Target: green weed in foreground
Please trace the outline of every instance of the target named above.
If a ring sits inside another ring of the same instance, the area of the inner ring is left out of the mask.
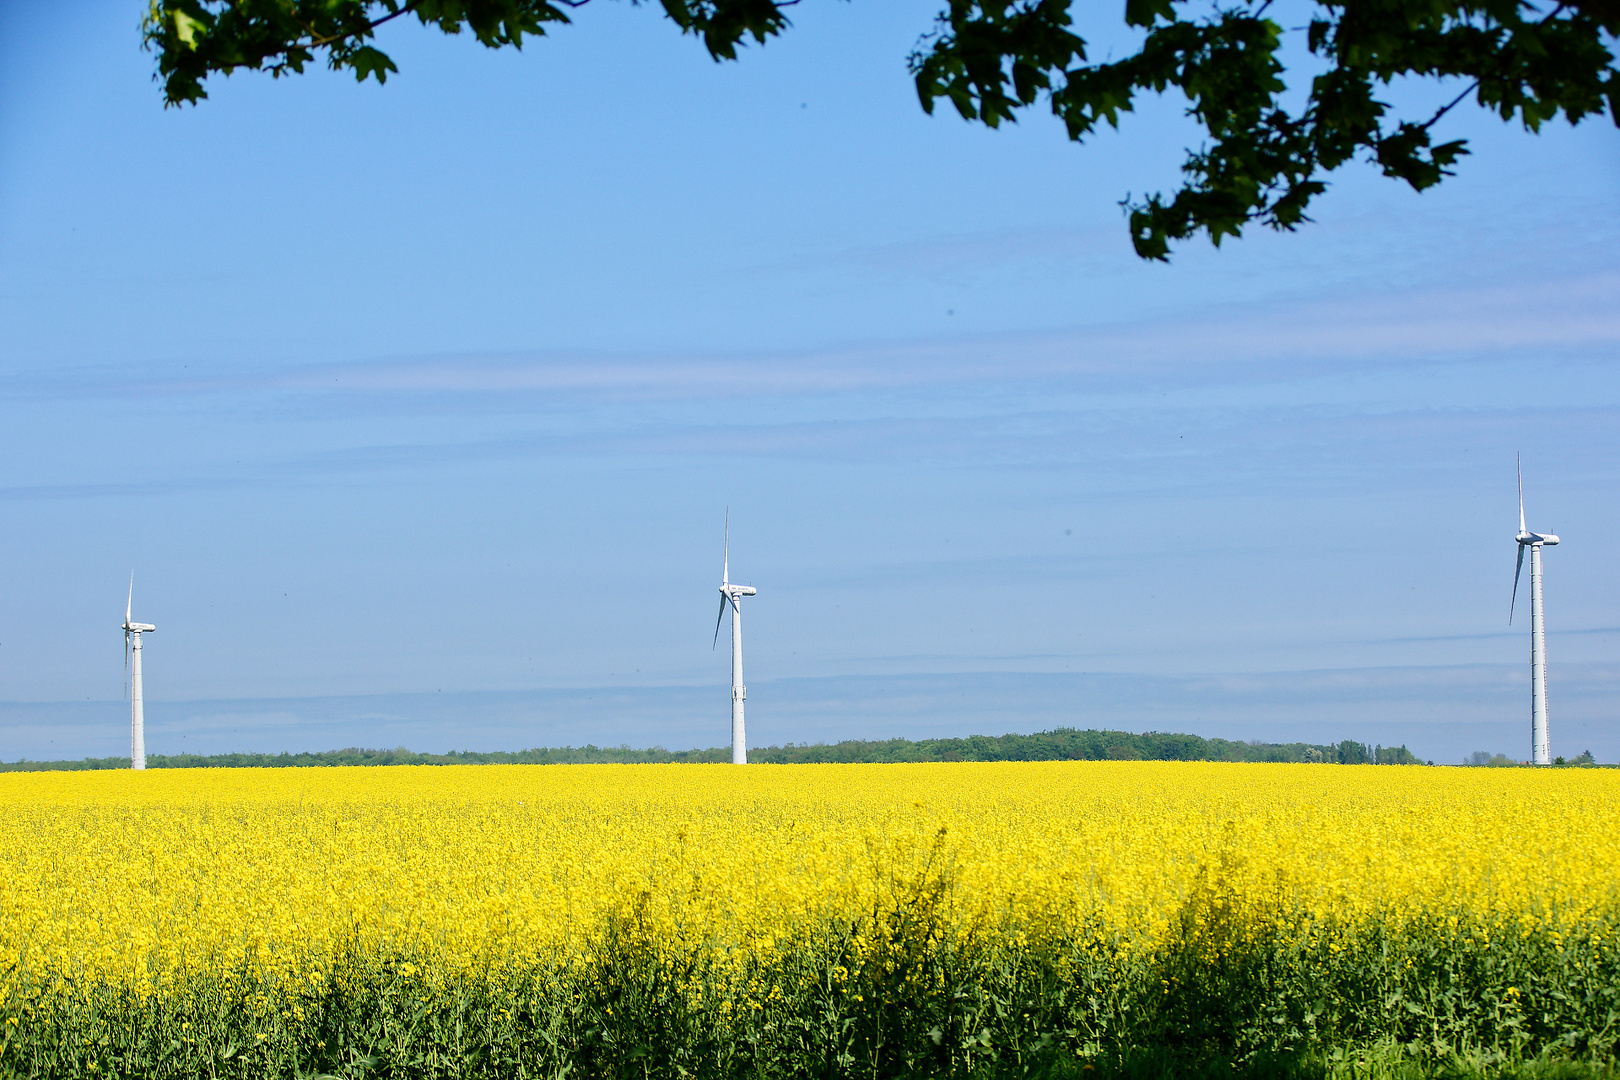
[[[806,934],[739,976],[622,924],[597,943],[590,965],[440,978],[402,957],[351,956],[319,983],[271,984],[245,974],[173,984],[145,1000],[89,984],[31,985],[21,970],[5,972],[0,1077],[142,1077],[604,1078],[989,1077],[1074,1078],[1243,1077],[1360,1078],[1448,1077],[1609,1078],[1620,1030],[1620,964],[1604,930],[1565,937],[1446,922],[1389,934],[1380,927],[1265,943],[1222,942],[1214,960],[1206,934],[1177,937],[1163,954],[1128,963],[1093,946],[1051,941],[1016,947],[1001,937],[942,935],[922,896],[901,915]],[[857,958],[855,937],[881,944]]]
[[[1525,1058],[1513,1058],[1486,1052],[1456,1052],[1438,1055],[1422,1053],[1414,1048],[1387,1041],[1292,1054],[1265,1055],[1239,1064],[1225,1058],[1193,1058],[1161,1051],[1137,1053],[1122,1060],[1068,1061],[1055,1062],[1048,1080],[1620,1080],[1620,1068],[1614,1061],[1578,1060],[1556,1052]]]

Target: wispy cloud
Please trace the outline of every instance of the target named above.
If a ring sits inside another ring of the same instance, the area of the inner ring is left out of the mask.
[[[265,447],[214,465],[177,462],[178,475],[0,485],[0,500],[160,498],[243,487],[296,487],[386,475],[417,475],[503,461],[641,462],[650,466],[694,459],[765,460],[805,463],[909,462],[988,470],[1089,470],[1089,490],[1153,494],[1222,491],[1237,494],[1389,489],[1403,486],[1419,452],[1423,471],[1473,468],[1464,449],[1514,428],[1550,431],[1543,445],[1604,445],[1620,416],[1620,407],[1476,409],[1366,412],[1342,405],[1289,404],[1150,406],[1100,397],[1065,402],[1067,409],[1030,408],[1031,401],[982,402],[974,412],[936,403],[936,415],[757,420],[753,415],[704,412],[605,417],[556,432],[542,419],[496,435],[426,431],[416,440],[387,439],[280,455]],[[1585,467],[1595,477],[1611,472],[1600,458]],[[837,412],[836,401],[818,412]]]
[[[240,371],[199,377],[183,374],[131,379],[126,369],[17,374],[0,381],[0,393],[8,397],[201,396],[228,394],[359,395],[548,395],[622,400],[721,399],[1043,379],[1130,380],[1165,378],[1238,382],[1315,376],[1323,365],[1370,365],[1467,359],[1535,351],[1538,356],[1607,353],[1620,347],[1620,274],[1608,273],[1526,287],[1366,295],[1307,303],[1238,305],[1209,309],[1196,316],[1079,327],[1057,332],[875,342],[809,351],[735,354],[622,354],[565,352],[437,355]]]

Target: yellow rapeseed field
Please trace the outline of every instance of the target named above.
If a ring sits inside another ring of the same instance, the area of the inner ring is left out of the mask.
[[[317,984],[354,955],[388,956],[425,980],[494,977],[513,968],[560,970],[593,962],[608,933],[627,931],[663,955],[702,954],[741,970],[832,927],[851,926],[933,888],[932,934],[969,934],[1006,943],[1078,942],[1122,956],[1148,955],[1191,924],[1220,923],[1226,941],[1360,924],[1462,919],[1481,933],[1598,933],[1613,917],[1620,880],[1620,772],[1116,762],[768,766],[680,765],[481,766],[0,774],[0,970],[7,985],[118,985],[148,996],[200,972],[231,972],[288,985]]]

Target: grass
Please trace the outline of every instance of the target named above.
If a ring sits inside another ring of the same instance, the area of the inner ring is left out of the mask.
[[[1143,1051],[1121,1059],[1066,1059],[1053,1062],[1044,1072],[1043,1080],[1620,1080],[1620,1064],[1613,1060],[1577,1059],[1553,1050],[1524,1058],[1483,1051],[1449,1051],[1436,1055],[1420,1047],[1384,1041],[1336,1047],[1328,1051],[1256,1056],[1239,1063],[1221,1055],[1199,1057],[1161,1051]]]

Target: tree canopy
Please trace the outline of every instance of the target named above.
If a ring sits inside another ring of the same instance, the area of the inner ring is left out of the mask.
[[[1130,56],[1095,62],[1072,20],[1072,0],[950,0],[907,60],[925,112],[946,100],[964,119],[995,127],[1044,102],[1079,142],[1105,122],[1116,129],[1141,95],[1179,91],[1207,139],[1186,153],[1180,190],[1123,200],[1136,253],[1145,259],[1166,260],[1172,243],[1203,234],[1216,244],[1252,223],[1280,230],[1295,230],[1333,171],[1358,157],[1420,191],[1440,182],[1468,152],[1464,139],[1435,141],[1438,122],[1467,98],[1532,132],[1561,115],[1571,124],[1606,112],[1620,126],[1620,82],[1615,46],[1620,34],[1620,0],[1313,0],[1304,26],[1286,28],[1271,17],[1272,0],[1125,0],[1123,16],[1140,44]],[[143,31],[168,106],[200,101],[209,75],[245,70],[298,74],[315,61],[382,83],[398,67],[372,43],[377,28],[406,15],[451,34],[469,32],[488,48],[517,47],[558,27],[590,0],[152,0]],[[786,11],[801,0],[660,0],[664,13],[683,33],[697,37],[715,61],[735,60],[742,45],[763,43],[791,28]],[[1379,96],[1399,79],[1429,80],[1455,97],[1420,115],[1402,115]],[[1289,84],[1283,55],[1292,35],[1301,34],[1313,62]]]

